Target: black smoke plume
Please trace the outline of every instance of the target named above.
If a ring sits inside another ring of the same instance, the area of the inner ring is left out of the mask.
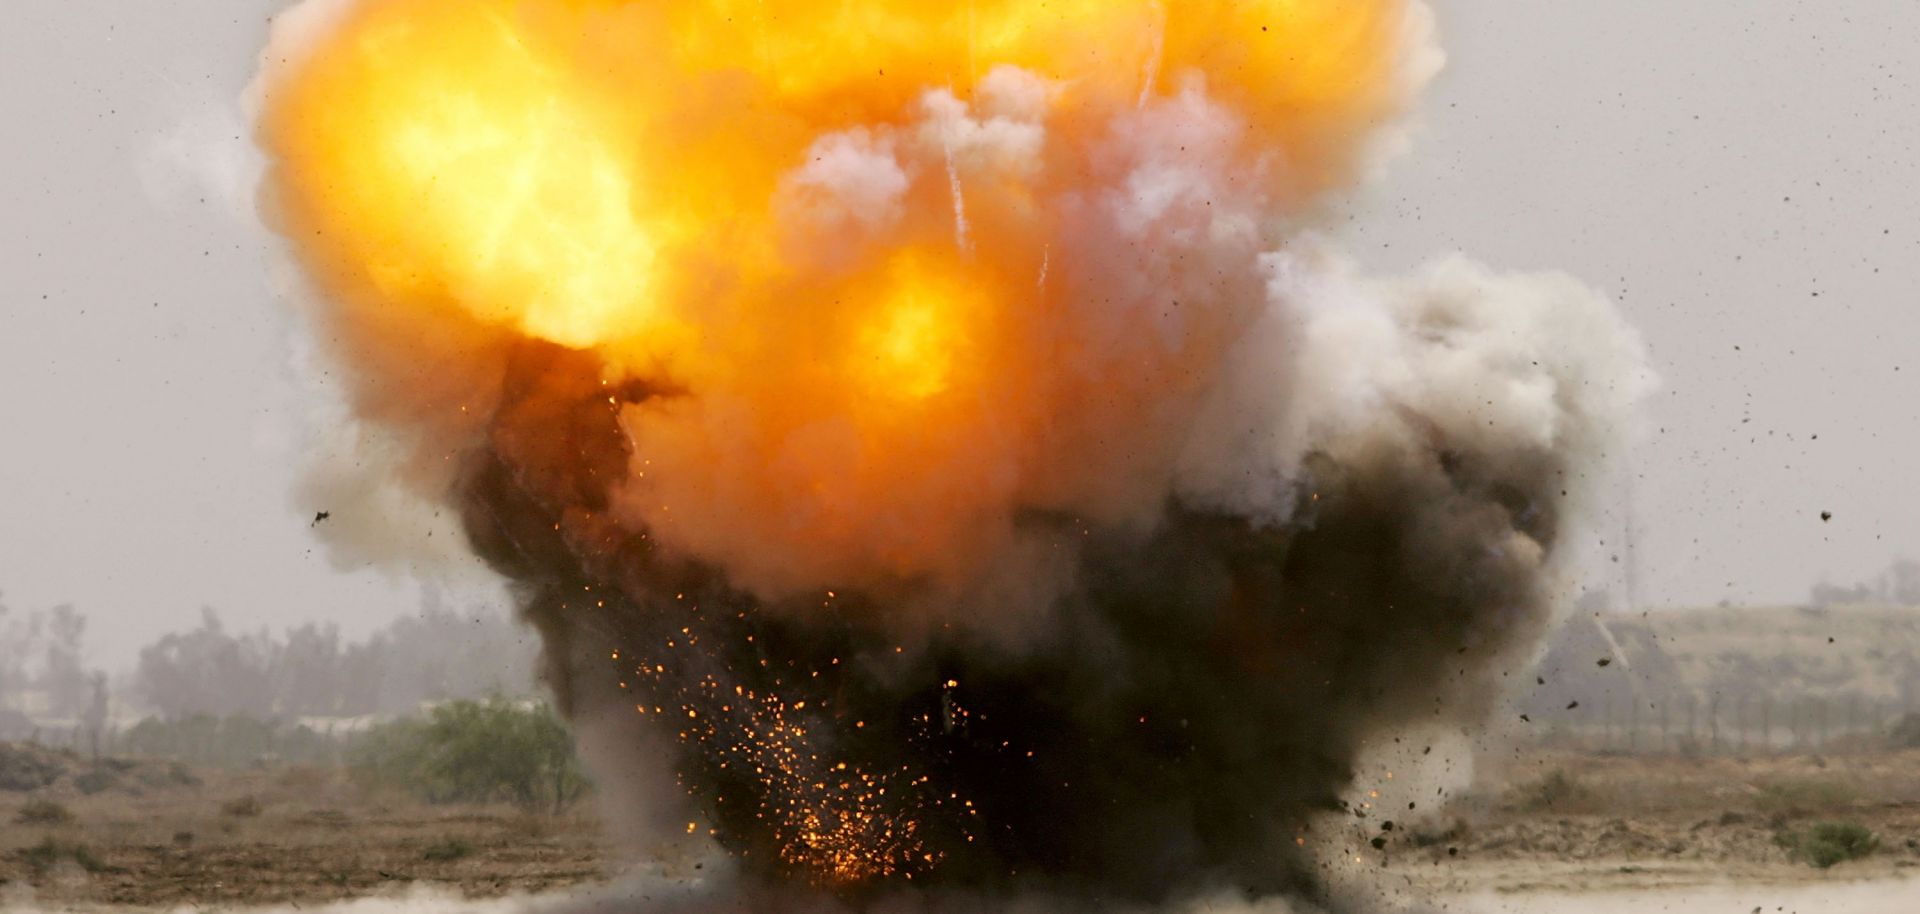
[[[772,607],[730,586],[722,570],[666,557],[645,532],[608,517],[637,447],[618,424],[619,403],[676,394],[633,387],[610,402],[590,356],[529,342],[513,355],[485,446],[470,455],[459,487],[468,530],[482,555],[515,583],[547,646],[548,675],[565,708],[582,720],[635,717],[672,748],[665,764],[685,794],[685,811],[757,882],[804,885],[857,898],[904,886],[1146,903],[1226,888],[1253,896],[1319,894],[1314,864],[1299,842],[1320,814],[1336,811],[1364,738],[1398,722],[1473,714],[1490,694],[1482,673],[1491,661],[1533,637],[1550,613],[1538,556],[1555,547],[1567,459],[1554,451],[1462,445],[1429,426],[1417,447],[1367,452],[1355,460],[1311,453],[1298,483],[1302,509],[1282,526],[1170,503],[1163,523],[1145,535],[1088,531],[1070,518],[1031,515],[1022,522],[1077,554],[1072,586],[1056,597],[1040,630],[1012,645],[953,630],[904,647],[881,620],[887,608],[846,593],[822,606]]]

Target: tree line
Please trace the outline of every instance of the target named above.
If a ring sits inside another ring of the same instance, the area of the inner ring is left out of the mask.
[[[1823,580],[1814,586],[1810,595],[1811,606],[1820,607],[1842,605],[1876,603],[1906,606],[1920,606],[1920,561],[1904,558],[1893,561],[1880,575],[1850,586],[1842,586]]]
[[[151,715],[177,720],[195,716],[244,717],[262,720],[408,713],[433,702],[498,694],[523,696],[534,689],[536,638],[501,612],[482,608],[454,609],[430,594],[417,615],[401,618],[361,640],[348,640],[334,623],[312,622],[280,630],[232,630],[214,609],[204,609],[198,626],[167,634],[142,649],[130,675],[114,680],[115,717]],[[0,708],[71,722],[101,713],[106,677],[83,662],[87,616],[70,606],[24,613],[0,605]]]
[[[81,659],[87,618],[70,605],[28,612],[17,611],[0,599],[0,709],[11,706],[5,699],[31,692],[40,695],[47,715],[76,719],[88,713],[104,686],[104,674],[87,669]]]

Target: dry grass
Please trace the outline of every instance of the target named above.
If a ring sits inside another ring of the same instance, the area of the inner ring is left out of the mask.
[[[1730,811],[1765,817],[1783,813],[1798,817],[1846,811],[1856,806],[1920,803],[1920,751],[1850,753],[1845,755],[1791,755],[1756,757],[1706,757],[1595,755],[1566,752],[1524,753],[1503,765],[1486,767],[1478,793],[1519,809],[1522,790],[1539,784],[1556,773],[1571,783],[1579,796],[1564,798],[1555,811],[1652,818],[1715,815]]]
[[[1920,866],[1920,751],[1719,759],[1715,758],[1602,756],[1558,752],[1524,753],[1482,771],[1482,781],[1431,825],[1415,825],[1412,838],[1459,821],[1444,841],[1408,842],[1400,858],[1451,864],[1454,872],[1477,872],[1499,884],[1507,873],[1556,873],[1546,885],[1582,883],[1636,886],[1649,879],[1695,883],[1734,880],[1789,881],[1813,877],[1809,862],[1821,867],[1849,859],[1848,875],[1873,876]],[[1458,847],[1458,856],[1443,856],[1440,851]]]
[[[52,800],[36,799],[23,804],[14,817],[14,822],[19,825],[42,826],[66,825],[73,821],[73,814],[63,805]]]

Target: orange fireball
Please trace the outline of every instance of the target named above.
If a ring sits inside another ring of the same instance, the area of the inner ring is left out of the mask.
[[[368,334],[525,337],[597,354],[610,381],[646,377],[683,395],[625,408],[637,463],[620,511],[666,546],[728,565],[742,583],[773,595],[838,584],[954,582],[1006,548],[1021,510],[1044,510],[1124,523],[1139,491],[1162,487],[1174,459],[1158,432],[1183,422],[1263,294],[1256,257],[1274,241],[1271,223],[1352,173],[1370,129],[1404,101],[1409,7],[1403,0],[1054,0],[752,0],[357,0],[298,53],[268,64],[260,137],[273,162],[266,195],[273,218],[345,322]],[[422,348],[419,362],[372,385],[436,388],[438,409],[478,402],[419,377],[472,378],[471,348]]]

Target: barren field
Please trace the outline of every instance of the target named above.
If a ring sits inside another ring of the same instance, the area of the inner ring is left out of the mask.
[[[1437,821],[1412,830],[1401,840],[1397,863],[1428,863],[1427,884],[1458,890],[1597,889],[1654,885],[1699,885],[1724,881],[1776,883],[1893,877],[1920,867],[1920,751],[1729,758],[1601,756],[1554,753],[1524,754],[1491,775],[1501,778],[1454,802]],[[1877,844],[1866,856],[1820,869],[1782,844],[1824,823],[1856,823],[1872,833]]]
[[[438,807],[358,789],[340,772],[307,768],[196,772],[153,761],[95,767],[74,757],[40,754],[68,767],[38,789],[0,791],[0,908],[30,903],[43,908],[309,906],[346,899],[427,891],[477,899],[537,894],[617,879],[630,871],[599,821],[587,812],[549,818],[502,807]],[[1892,885],[1920,865],[1920,752],[1745,759],[1522,754],[1434,819],[1401,827],[1363,858],[1372,880],[1405,896],[1481,899],[1466,910],[1534,910],[1518,900],[1490,908],[1498,898],[1585,897],[1597,901],[1617,892],[1703,890],[1728,884],[1798,897],[1853,883]],[[1876,841],[1863,857],[1820,869],[1784,844],[1819,823],[1854,823],[1871,832]]]
[[[365,792],[350,783],[342,772],[303,768],[239,772],[183,771],[180,778],[133,779],[86,796],[68,778],[33,793],[0,793],[0,892],[28,887],[37,903],[157,906],[317,902],[386,893],[416,883],[448,886],[475,897],[541,892],[600,880],[611,857],[592,815],[542,816],[506,807],[429,806],[403,797]],[[70,815],[68,822],[56,820],[55,807]]]

